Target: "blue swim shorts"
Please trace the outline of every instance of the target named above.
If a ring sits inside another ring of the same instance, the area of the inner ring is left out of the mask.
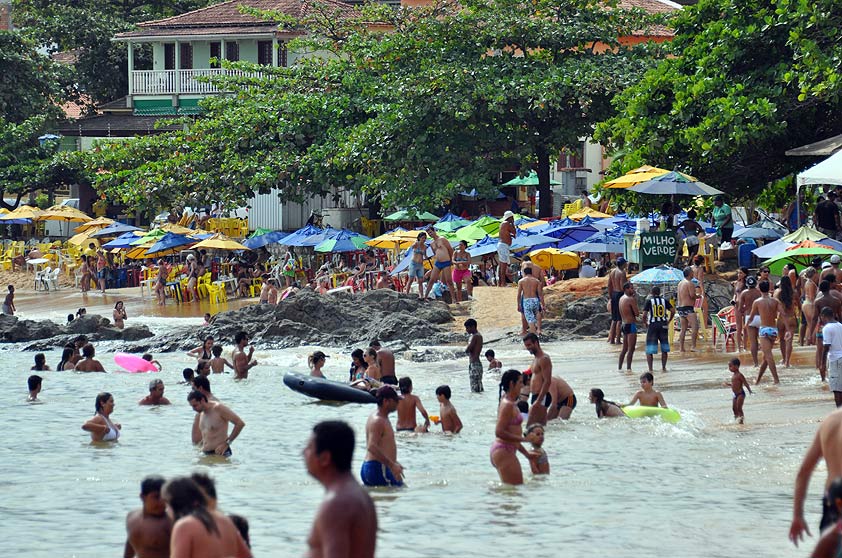
[[[364,461],[360,472],[361,480],[365,486],[390,486],[399,487],[403,486],[402,481],[398,481],[393,475],[390,469],[378,461]]]
[[[522,302],[523,313],[527,323],[532,324],[537,323],[538,319],[537,315],[540,311],[540,298],[524,298]]]
[[[424,278],[425,271],[423,263],[410,262],[408,271],[410,278],[416,278],[420,280]]]

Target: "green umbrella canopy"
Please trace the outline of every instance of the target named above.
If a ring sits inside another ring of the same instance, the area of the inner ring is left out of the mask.
[[[130,244],[135,245],[139,245],[143,244],[147,242],[151,239],[159,239],[166,235],[168,232],[158,228],[149,231],[135,241]]]
[[[460,240],[465,240],[471,243],[482,239],[486,236],[490,236],[494,237],[498,235],[501,222],[493,217],[487,216],[483,216],[472,223],[455,231],[455,236]]]
[[[434,222],[439,220],[440,218],[428,212],[415,212],[411,215],[409,210],[401,210],[384,217],[384,220],[389,221],[423,221]]]
[[[501,185],[503,186],[539,186],[539,179],[536,171],[532,170],[530,174],[524,177],[517,177]],[[551,179],[550,181],[550,185],[560,185],[560,183]]]
[[[435,224],[434,227],[437,231],[448,232],[452,232],[462,228],[469,225],[471,222],[467,220],[461,219],[443,222]]]
[[[771,274],[780,275],[785,264],[791,263],[795,264],[798,272],[811,265],[812,259],[819,256],[823,259],[828,259],[833,255],[838,255],[842,258],[842,252],[828,248],[812,247],[805,247],[785,251],[785,252],[765,261],[764,265],[769,266]]]
[[[363,235],[348,234],[342,233],[336,237],[327,239],[314,247],[314,251],[319,252],[349,252],[369,249],[369,246],[365,244],[370,238]]]
[[[270,229],[261,228],[257,228],[252,234],[247,237],[249,238],[253,238],[261,236],[269,233],[274,231]]]

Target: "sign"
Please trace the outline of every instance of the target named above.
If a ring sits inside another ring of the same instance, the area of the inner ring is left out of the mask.
[[[664,231],[662,232],[639,232],[633,235],[626,235],[626,257],[630,262],[639,264],[641,268],[657,266],[666,263],[672,264],[675,259],[677,248],[676,238],[672,231]]]

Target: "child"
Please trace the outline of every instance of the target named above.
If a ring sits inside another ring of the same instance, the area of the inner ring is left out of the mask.
[[[733,393],[732,408],[735,420],[739,425],[744,423],[743,405],[745,398],[745,388],[751,393],[753,393],[747,380],[740,370],[741,361],[737,358],[734,358],[729,361],[729,370],[732,374],[731,381],[724,384],[731,387]]]
[[[8,293],[5,298],[2,308],[2,313],[8,315],[14,315],[16,309],[14,303],[14,297],[15,289],[13,285],[8,285]]]
[[[188,385],[192,386],[193,381],[195,376],[194,370],[191,368],[184,368],[183,371],[183,375],[184,381],[180,382],[179,381],[179,385]]]
[[[528,427],[526,432],[525,437],[532,445],[532,454],[537,455],[529,459],[531,469],[533,474],[550,474],[550,467],[547,454],[542,447],[545,435],[544,427],[539,424],[533,424]]]
[[[502,369],[502,365],[501,361],[497,360],[495,357],[495,352],[489,348],[484,354],[488,362],[488,368],[489,372],[492,370],[497,369],[498,371]]]
[[[405,431],[428,432],[430,424],[430,419],[426,410],[421,402],[419,397],[412,394],[412,380],[408,377],[403,377],[399,379],[398,383],[403,399],[398,402],[397,411],[398,417],[396,427],[397,431]],[[419,411],[426,421],[423,426],[417,426],[416,419],[416,410]]]
[[[631,406],[638,402],[642,406],[659,407],[668,408],[661,393],[653,389],[654,376],[649,371],[640,376],[640,384],[642,389],[636,392],[630,402],[627,406]]]
[[[228,360],[221,356],[224,348],[220,345],[214,345],[211,350],[213,357],[209,362],[212,373],[217,374],[223,373],[226,365],[233,370],[234,368],[232,364]]]
[[[440,422],[443,432],[457,434],[462,430],[463,424],[459,418],[455,408],[450,401],[451,395],[451,391],[450,387],[446,385],[442,385],[437,388],[435,392],[440,405]]]
[[[153,356],[152,355],[147,353],[142,356],[142,360],[143,359],[151,363],[156,366],[156,367],[159,372],[162,370],[162,366],[159,361],[155,360],[153,360]]]
[[[30,375],[27,382],[28,384],[29,394],[27,400],[29,402],[40,402],[38,399],[38,395],[41,391],[43,378],[37,375]]]
[[[213,319],[210,313],[205,313],[203,326],[207,326],[211,324]]]
[[[34,356],[34,365],[30,370],[37,371],[51,371],[50,367],[46,363],[46,358],[43,353],[39,353]]]

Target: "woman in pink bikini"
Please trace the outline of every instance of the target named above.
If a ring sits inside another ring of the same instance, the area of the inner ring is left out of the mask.
[[[471,255],[467,251],[468,244],[465,240],[461,240],[458,247],[454,252],[452,258],[452,262],[454,266],[452,277],[455,287],[455,302],[461,302],[461,292],[464,283],[469,297],[472,296],[472,286],[470,266]]]
[[[523,475],[520,463],[516,455],[517,450],[529,459],[531,457],[538,457],[525,449],[522,443],[528,440],[524,439],[522,427],[523,417],[516,405],[522,386],[522,374],[516,370],[508,370],[501,376],[500,387],[501,397],[498,412],[498,417],[495,430],[495,440],[491,447],[490,456],[492,464],[496,468],[503,483],[514,485],[523,484]]]

